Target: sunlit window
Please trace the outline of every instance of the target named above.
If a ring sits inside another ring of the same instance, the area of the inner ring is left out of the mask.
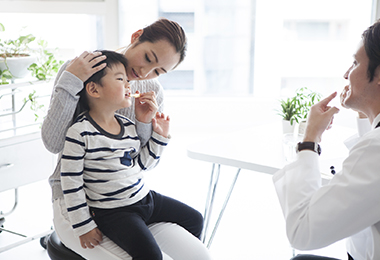
[[[372,0],[351,1],[335,0],[308,1],[300,0],[283,1],[279,0],[225,0],[221,1],[209,0],[188,1],[182,0],[149,0],[145,1],[117,1],[118,27],[105,22],[105,15],[87,14],[79,14],[60,13],[58,9],[54,13],[1,13],[0,19],[9,33],[29,32],[48,41],[52,48],[58,48],[63,59],[71,58],[85,50],[92,50],[100,48],[114,48],[105,43],[108,38],[104,33],[114,29],[118,42],[117,47],[125,46],[129,44],[133,32],[150,24],[160,17],[166,17],[180,23],[186,31],[188,38],[188,50],[186,59],[175,71],[159,79],[169,95],[189,94],[207,96],[245,96],[249,95],[262,96],[282,96],[293,93],[295,89],[307,86],[323,93],[341,89],[343,83],[342,75],[351,62],[350,58],[363,30],[372,23],[371,16]],[[105,1],[88,1],[88,5],[96,3]],[[45,1],[31,1],[40,3]],[[55,1],[46,1],[50,4]]]

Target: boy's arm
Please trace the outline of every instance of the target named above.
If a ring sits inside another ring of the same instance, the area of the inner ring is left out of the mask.
[[[171,138],[166,138],[160,135],[155,132],[153,132],[151,137],[145,146],[143,146],[138,154],[134,159],[136,164],[138,164],[142,170],[149,170],[155,167],[158,163],[165,147],[166,147],[170,139]]]
[[[141,146],[145,146],[149,139],[152,134],[152,119],[155,115],[157,111],[158,107],[155,91],[149,91],[140,95],[140,97],[135,99],[135,112],[136,130],[141,142]],[[137,90],[136,93],[140,93]]]
[[[163,114],[157,112],[156,118],[152,119],[153,128],[154,132],[146,145],[142,147],[142,148],[136,159],[138,164],[143,170],[147,170],[153,168],[159,161],[161,155],[164,149],[168,143],[170,139],[169,132],[169,127],[170,119]]]
[[[166,138],[169,138],[169,132],[170,120],[169,116],[165,116],[163,113],[157,112],[156,115],[156,117],[152,119],[153,131]]]
[[[138,91],[142,93],[153,91],[155,92],[157,105],[158,107],[158,112],[163,112],[164,106],[164,93],[163,89],[161,85],[157,79],[153,79],[149,80],[135,81],[131,84],[131,90],[133,94]],[[141,146],[145,146],[152,134],[152,126],[151,122],[147,123],[141,122],[135,118],[135,106],[134,104],[136,100],[134,98],[132,101],[133,105],[130,107],[121,109],[116,112],[121,114],[132,120],[136,125],[136,130],[141,142]]]
[[[97,227],[90,214],[86,201],[86,197],[83,185],[83,172],[84,166],[85,144],[78,131],[72,127],[68,130],[61,161],[61,183],[65,201],[70,221],[74,232],[78,237],[87,233]]]
[[[102,235],[101,231],[98,228],[94,228],[94,229],[85,234],[80,236],[80,241],[82,248],[89,248],[91,249],[98,245],[102,240]]]

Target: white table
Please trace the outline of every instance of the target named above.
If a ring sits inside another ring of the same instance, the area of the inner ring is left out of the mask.
[[[223,205],[206,247],[210,247],[237,180],[242,169],[269,174],[273,174],[280,169],[287,163],[284,156],[282,137],[283,137],[280,121],[275,123],[257,126],[245,129],[228,134],[216,135],[212,138],[195,143],[189,146],[187,150],[188,156],[193,159],[209,162],[213,164],[206,202],[204,217],[204,228],[202,236],[203,243],[206,243],[207,234],[210,223],[210,218],[220,175],[220,169],[221,165],[236,167],[237,171],[230,186]],[[330,166],[334,166],[336,171],[340,170],[343,159],[348,155],[348,151],[342,141],[356,133],[354,129],[338,126],[333,126],[333,128],[325,132],[321,143],[322,151],[320,162],[321,172],[322,176],[326,179],[331,178]]]

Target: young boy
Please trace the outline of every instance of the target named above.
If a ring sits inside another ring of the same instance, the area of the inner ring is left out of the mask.
[[[161,251],[146,225],[159,221],[176,222],[170,219],[165,220],[165,216],[171,212],[157,212],[161,205],[159,204],[163,196],[152,191],[144,184],[143,172],[158,163],[163,150],[169,140],[169,118],[157,112],[157,106],[153,92],[144,95],[137,100],[143,103],[145,108],[135,112],[151,118],[153,127],[152,137],[144,147],[140,147],[140,141],[136,131],[134,123],[127,118],[114,112],[119,109],[131,106],[131,92],[129,82],[126,74],[127,62],[124,56],[115,52],[107,51],[101,51],[106,57],[106,68],[96,73],[84,83],[84,88],[80,94],[82,106],[86,107],[87,111],[80,114],[68,130],[62,157],[61,168],[61,181],[69,218],[75,233],[79,237],[82,248],[92,248],[102,242],[102,232],[131,255],[135,259],[162,259]],[[163,204],[168,200],[162,200]]]

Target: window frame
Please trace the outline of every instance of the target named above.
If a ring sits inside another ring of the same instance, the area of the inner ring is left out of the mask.
[[[83,0],[79,2],[75,1],[60,1],[52,0],[38,1],[34,0],[26,1],[20,1],[17,0],[13,1],[6,1],[6,8],[0,9],[0,13],[47,13],[70,14],[80,14],[99,15],[103,17],[102,21],[103,21],[101,32],[103,36],[105,49],[115,49],[119,48],[119,25],[118,0]]]

